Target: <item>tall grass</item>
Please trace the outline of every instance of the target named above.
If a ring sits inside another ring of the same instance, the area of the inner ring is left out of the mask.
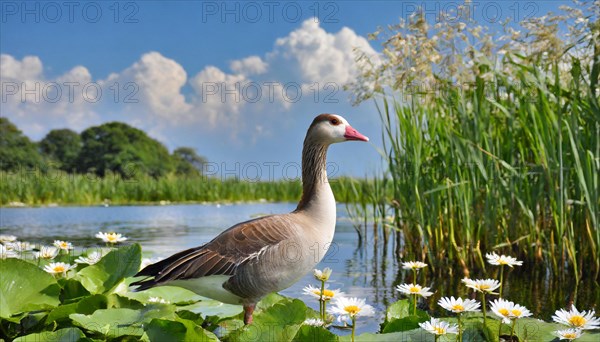
[[[0,172],[0,204],[5,205],[20,203],[28,205],[45,205],[50,204],[67,205],[71,204],[82,205],[156,203],[163,201],[176,202],[226,202],[249,201],[284,201],[295,202],[300,198],[302,187],[299,180],[283,180],[271,182],[251,182],[231,178],[223,180],[211,177],[195,177],[169,176],[158,178],[143,176],[132,179],[124,179],[116,174],[109,174],[102,178],[94,176],[75,174],[68,174],[57,171],[47,173],[33,172],[15,173]],[[348,184],[355,181],[348,178],[331,179],[331,185],[339,200],[356,201],[361,193],[349,193],[351,188]]]
[[[532,263],[544,263],[557,274],[572,274],[576,280],[586,275],[598,278],[600,271],[600,113],[598,85],[600,70],[600,47],[597,40],[600,26],[596,16],[571,31],[574,43],[557,39],[558,21],[567,22],[580,13],[575,10],[563,18],[527,22],[529,41],[514,40],[506,44],[504,55],[495,55],[491,36],[482,34],[481,27],[466,29],[468,23],[441,23],[438,31],[429,28],[422,15],[414,15],[408,23],[401,23],[384,44],[383,62],[378,65],[371,62],[363,64],[363,76],[376,91],[368,95],[364,86],[354,89],[359,97],[375,96],[383,128],[382,133],[392,195],[377,201],[387,203],[387,210],[378,210],[380,222],[385,222],[385,215],[393,214],[398,254],[426,260],[439,270],[451,265],[461,264],[466,272],[473,267],[485,269],[483,253],[495,250],[517,256]],[[407,84],[420,80],[425,91],[406,94]],[[374,187],[372,193],[387,194]]]

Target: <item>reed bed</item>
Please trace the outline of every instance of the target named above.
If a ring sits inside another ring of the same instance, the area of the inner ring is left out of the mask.
[[[138,203],[193,202],[242,202],[246,201],[295,202],[301,197],[302,187],[300,180],[282,180],[270,182],[252,182],[232,178],[223,180],[217,178],[200,176],[196,177],[169,176],[158,178],[143,176],[132,179],[124,179],[116,174],[109,174],[104,177],[76,174],[69,174],[59,171],[52,171],[45,173],[32,171],[31,173],[14,173],[0,172],[0,205],[46,205],[50,204],[67,205],[132,204]],[[331,185],[338,198],[348,201],[357,201],[361,193],[350,193],[351,189],[349,183],[356,182],[348,178],[331,179]]]
[[[600,269],[600,114],[598,79],[600,72],[599,20],[597,11],[583,14],[584,7],[574,9],[564,7],[565,15],[532,19],[522,24],[523,32],[505,25],[506,35],[498,43],[481,27],[469,21],[442,21],[431,27],[419,13],[395,27],[384,41],[384,52],[378,61],[362,56],[363,83],[353,85],[359,101],[374,97],[381,118],[385,160],[389,166],[385,182],[372,183],[370,203],[379,203],[385,207],[368,210],[365,201],[353,206],[356,212],[366,213],[381,225],[384,237],[394,231],[397,256],[424,259],[440,271],[459,264],[467,274],[471,268],[485,269],[482,252],[494,250],[515,255],[532,264],[543,264],[556,274],[569,275],[576,280],[588,275],[598,280]],[[569,33],[560,38],[559,27],[567,27]]]

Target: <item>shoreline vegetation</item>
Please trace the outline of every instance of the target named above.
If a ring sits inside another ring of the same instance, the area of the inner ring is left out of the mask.
[[[0,172],[0,207],[70,206],[121,205],[146,205],[222,203],[281,202],[297,202],[301,196],[302,186],[299,179],[264,182],[254,182],[235,179],[222,179],[202,176],[167,176],[159,178],[144,176],[131,179],[124,179],[117,174],[103,177],[75,174],[45,175],[37,174],[23,175]],[[362,194],[354,190],[358,188],[368,189],[372,180],[341,177],[329,180],[337,201],[341,203],[359,202]]]

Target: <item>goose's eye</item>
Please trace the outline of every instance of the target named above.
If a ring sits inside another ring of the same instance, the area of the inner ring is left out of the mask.
[[[337,125],[341,122],[336,118],[332,118],[331,120],[330,118],[330,123],[333,125]]]

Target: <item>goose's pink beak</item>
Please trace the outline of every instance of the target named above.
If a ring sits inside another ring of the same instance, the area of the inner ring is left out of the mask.
[[[354,140],[369,142],[369,138],[363,135],[355,129],[353,128],[349,125],[346,126],[344,137],[349,141]]]

